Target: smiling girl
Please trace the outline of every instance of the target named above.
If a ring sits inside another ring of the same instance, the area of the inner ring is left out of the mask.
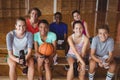
[[[76,60],[78,62],[78,66],[79,70],[78,69],[79,75],[79,80],[85,80],[85,63],[83,59],[84,58],[86,54],[86,50],[89,42],[89,40],[83,33],[83,26],[81,21],[75,21],[73,24],[73,31],[74,33],[68,37],[68,41],[70,48],[67,54],[67,60],[70,67],[67,74],[67,80],[73,80],[74,75],[73,70],[74,65],[73,67],[73,65]]]

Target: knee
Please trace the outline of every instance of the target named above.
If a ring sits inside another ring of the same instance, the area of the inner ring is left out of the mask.
[[[9,68],[13,70],[14,69],[15,70],[16,69],[16,65],[14,64],[9,64]]]
[[[112,61],[110,64],[110,68],[112,69],[116,69],[117,65],[115,61]]]
[[[34,67],[34,62],[33,58],[30,58],[28,61],[28,66],[33,67]]]
[[[79,71],[79,75],[82,76],[86,75],[85,74],[85,70],[81,70],[83,71]]]
[[[74,64],[72,63],[70,64],[69,65],[69,69],[74,69]]]
[[[47,61],[44,65],[46,69],[47,68],[50,67],[50,63],[48,62]]]
[[[37,61],[37,65],[40,67],[44,66],[43,65],[43,60],[39,59]]]
[[[96,63],[92,58],[89,62],[89,64],[90,68],[92,65],[92,69],[94,67],[96,67]]]
[[[9,60],[8,64],[10,68],[11,69],[15,69],[17,64],[15,61]]]
[[[97,63],[92,59],[91,60],[90,58],[89,63],[93,64]]]
[[[95,61],[91,59],[89,65],[89,71],[90,73],[94,72],[94,71],[96,67],[96,62]]]

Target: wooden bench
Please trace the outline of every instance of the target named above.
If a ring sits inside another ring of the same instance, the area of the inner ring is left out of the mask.
[[[68,65],[68,64],[65,57],[65,51],[63,50],[57,50],[58,58],[58,64],[54,66],[61,66]],[[114,56],[117,56],[116,60],[118,66],[117,66],[115,74],[115,79],[113,80],[118,80],[120,76],[119,77],[120,73],[119,75],[120,69],[120,57],[117,57],[120,56],[119,52],[120,50],[120,48],[116,47],[115,48],[115,52],[113,53],[118,53]],[[3,47],[0,46],[0,65],[6,66],[7,64],[5,59],[7,58],[5,57],[7,54],[7,50],[5,46]],[[34,54],[34,51],[33,52]]]

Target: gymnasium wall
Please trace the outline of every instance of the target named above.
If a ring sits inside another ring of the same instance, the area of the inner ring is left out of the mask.
[[[68,25],[68,34],[70,35],[72,32],[71,21],[73,20],[72,17],[71,12],[76,9],[80,10],[81,15],[82,19],[86,21],[88,23],[88,27],[90,35],[92,36],[96,35],[96,28],[100,25],[104,23],[109,24],[110,28],[110,34],[115,40],[116,38],[117,31],[117,27],[120,17],[120,15],[118,9],[118,1],[120,0],[107,0],[109,1],[108,10],[104,12],[100,11],[96,11],[96,1],[98,0],[57,0],[57,11],[61,12],[63,15],[63,22],[67,23]],[[49,22],[50,23],[52,22],[54,17],[53,16],[53,2],[54,0],[0,0],[0,46],[5,46],[6,42],[5,41],[6,33],[10,32],[9,31],[14,29],[15,21],[16,18],[20,16],[24,16],[24,17],[28,16],[27,11],[28,13],[28,8],[37,7],[41,10],[42,14],[43,15],[39,18],[42,19],[47,19]],[[29,5],[28,2],[29,1]]]

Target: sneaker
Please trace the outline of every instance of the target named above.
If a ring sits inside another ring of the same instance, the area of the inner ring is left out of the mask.
[[[56,54],[53,58],[54,63],[53,64],[53,65],[57,65],[58,64],[57,59],[58,55]]]
[[[28,72],[28,67],[25,67],[25,69],[24,67],[22,71],[23,73],[25,76]]]
[[[58,63],[59,62],[54,62],[54,65],[57,65]]]

